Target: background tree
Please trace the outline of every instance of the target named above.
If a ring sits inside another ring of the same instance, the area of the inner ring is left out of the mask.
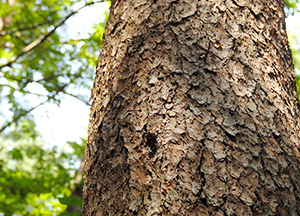
[[[93,89],[88,142],[86,150],[86,163],[83,214],[88,215],[278,215],[300,215],[299,187],[299,104],[297,98],[293,63],[288,45],[284,19],[283,2],[279,1],[198,1],[125,1],[113,1]]]

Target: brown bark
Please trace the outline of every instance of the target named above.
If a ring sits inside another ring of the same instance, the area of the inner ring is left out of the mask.
[[[283,1],[277,0],[152,0],[116,0],[112,7],[98,66],[91,98],[93,102],[90,115],[89,136],[86,151],[86,161],[83,215],[300,215],[299,112],[291,53],[288,47],[284,18]]]

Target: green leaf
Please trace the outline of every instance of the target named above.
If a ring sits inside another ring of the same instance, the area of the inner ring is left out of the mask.
[[[287,15],[294,15],[295,12],[299,12],[299,10],[297,6],[297,5],[299,2],[299,0],[284,0],[285,4],[285,9],[287,10],[285,10]]]
[[[60,213],[59,216],[81,216],[81,213],[80,212],[76,212],[72,213],[62,212],[64,213]]]
[[[66,197],[66,196],[62,198],[59,198],[60,203],[65,205],[72,206],[77,206],[81,207],[83,203],[83,199],[81,197],[77,196],[72,196]]]

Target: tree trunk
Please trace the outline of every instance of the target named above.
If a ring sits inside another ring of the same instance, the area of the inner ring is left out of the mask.
[[[279,0],[151,0],[114,0],[97,69],[96,76],[91,98],[93,102],[90,115],[89,136],[86,151],[86,161],[83,215],[260,215],[300,215],[299,112],[291,53],[288,46],[284,17],[283,1]]]

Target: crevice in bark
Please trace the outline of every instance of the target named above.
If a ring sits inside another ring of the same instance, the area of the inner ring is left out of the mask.
[[[120,23],[121,22],[119,22],[115,24],[114,27],[110,33],[111,35],[115,35],[114,34]]]
[[[207,208],[209,206],[207,202],[207,199],[205,197],[201,198],[200,196],[200,200]]]
[[[138,215],[138,211],[134,210],[130,210],[131,215],[130,213],[130,215],[134,216]],[[123,210],[122,214],[123,213],[122,215],[126,215],[126,214]]]
[[[237,0],[232,0],[232,2],[236,7],[240,9],[240,8],[243,9],[245,7],[240,5],[235,1]]]
[[[252,9],[248,7],[248,8],[250,12],[254,17],[256,20],[260,20],[260,17],[263,15],[259,14],[255,14],[255,13]]]
[[[98,133],[100,133],[103,126],[103,122],[102,121],[98,128]],[[100,140],[99,139],[99,141],[100,141]],[[103,141],[104,141],[104,140],[103,139]]]
[[[158,148],[157,143],[157,131],[151,130],[147,131],[147,127],[145,124],[144,129],[147,132],[144,135],[145,145],[151,148],[149,149],[151,150],[149,154],[150,158],[153,158],[154,157],[156,153]]]
[[[257,197],[257,192],[254,192],[257,198],[255,203],[254,204],[249,206],[249,208],[250,208],[252,213],[254,214],[255,212],[255,207],[254,209],[255,205],[256,203],[257,205],[258,195]]]
[[[206,68],[204,68],[204,72],[206,72],[208,74],[216,75],[217,73],[213,71]]]
[[[229,139],[230,140],[234,143],[236,143],[236,139],[235,136],[234,136],[230,134],[224,130],[224,132]]]

